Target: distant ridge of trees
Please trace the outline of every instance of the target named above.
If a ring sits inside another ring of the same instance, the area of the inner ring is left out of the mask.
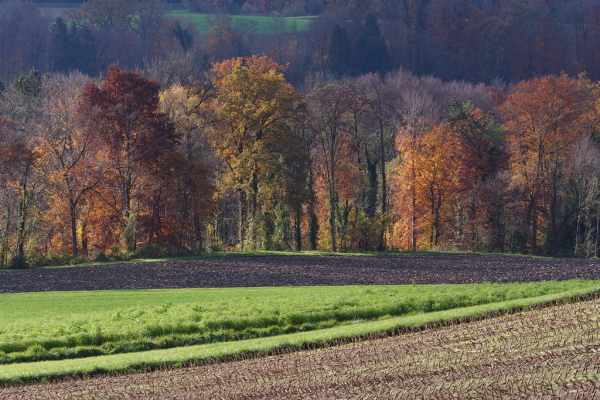
[[[432,75],[447,80],[457,79],[472,82],[515,81],[564,72],[574,76],[585,71],[591,79],[600,79],[600,3],[592,0],[404,0],[328,1],[324,0],[286,1],[191,0],[183,4],[193,10],[214,14],[209,33],[201,35],[188,20],[170,18],[167,3],[161,0],[89,0],[78,10],[65,11],[60,17],[38,9],[35,3],[7,0],[0,3],[0,79],[10,81],[34,68],[41,72],[80,70],[95,76],[115,62],[126,68],[140,67],[173,57],[182,52],[191,54],[193,62],[205,70],[210,69],[210,64],[234,57],[265,54],[281,64],[290,64],[285,76],[298,88],[308,74],[331,73],[336,76],[354,76],[371,72],[384,73],[401,68],[422,76]],[[309,31],[289,32],[284,20],[274,19],[271,33],[259,33],[253,21],[234,22],[224,14],[268,15],[274,16],[314,15]]]

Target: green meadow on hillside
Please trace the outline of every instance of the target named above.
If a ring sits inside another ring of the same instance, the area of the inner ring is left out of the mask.
[[[276,33],[280,32],[287,33],[305,31],[309,29],[311,19],[300,17],[281,17],[251,16],[233,15],[229,17],[234,28],[238,28],[243,32],[248,33],[254,31],[253,33]],[[170,16],[180,17],[193,22],[196,27],[201,34],[209,34],[211,30],[211,19],[216,17],[210,14],[201,14],[188,12],[188,11],[179,10],[170,12]]]

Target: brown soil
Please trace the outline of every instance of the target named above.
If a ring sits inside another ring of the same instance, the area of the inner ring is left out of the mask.
[[[550,280],[562,280],[574,278],[595,279],[600,278],[600,260],[582,259],[553,259],[484,255],[444,254],[424,255],[376,256],[265,256],[209,258],[200,259],[61,268],[41,268],[24,270],[0,271],[0,293],[47,291],[171,288],[284,286],[323,285],[409,284],[413,282],[423,284],[492,282],[520,282]]]
[[[600,393],[600,300],[549,308],[417,333],[318,350],[233,362],[120,376],[102,376],[84,380],[70,380],[53,383],[0,388],[0,399],[241,399],[247,400],[272,399],[493,399],[600,399]]]

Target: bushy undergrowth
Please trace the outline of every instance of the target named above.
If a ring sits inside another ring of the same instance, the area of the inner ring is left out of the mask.
[[[254,338],[320,329],[362,321],[451,309],[564,292],[576,289],[594,291],[600,289],[600,281],[571,280],[573,281],[505,284],[370,286],[294,288],[208,289],[187,290],[190,294],[189,303],[174,295],[178,290],[162,291],[160,298],[164,299],[171,292],[178,304],[169,302],[152,305],[147,304],[101,311],[90,310],[75,314],[63,313],[53,314],[48,318],[18,318],[11,320],[8,313],[0,320],[0,364],[85,357]],[[70,301],[69,293],[38,293],[32,307],[39,306],[45,296],[53,296],[53,301],[61,301],[55,296],[64,296],[64,302]],[[108,291],[103,293],[107,303],[111,296],[123,296],[124,291]],[[136,291],[129,291],[129,304],[136,304]],[[210,297],[192,296],[209,291]]]
[[[204,253],[188,251],[184,249],[175,249],[163,244],[156,245],[150,244],[146,244],[135,252],[130,252],[126,251],[119,246],[115,246],[106,253],[99,252],[94,254],[73,256],[66,252],[62,252],[54,254],[49,254],[43,257],[29,257],[21,268],[32,267],[65,266],[101,262],[105,262],[126,261],[138,259],[165,259],[189,256],[199,256]]]

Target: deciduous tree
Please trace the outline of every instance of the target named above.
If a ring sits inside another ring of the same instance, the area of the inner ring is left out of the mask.
[[[466,187],[474,181],[473,171],[466,167],[458,138],[450,132],[446,124],[441,123],[422,135],[416,137],[406,133],[398,135],[398,150],[401,154],[402,160],[397,169],[399,184],[401,188],[399,197],[395,200],[402,205],[412,205],[415,209],[403,214],[407,216],[415,215],[413,218],[405,218],[405,227],[397,232],[406,235],[410,242],[416,242],[417,247],[431,248],[440,245],[440,239],[443,233],[448,233],[448,222],[452,214],[454,200]],[[412,202],[413,197],[416,201]]]
[[[234,58],[214,65],[211,71],[211,80],[217,91],[214,109],[217,122],[213,125],[215,150],[225,166],[223,173],[223,182],[237,191],[238,201],[238,240],[243,248],[246,233],[251,243],[256,241],[256,219],[260,210],[259,198],[269,187],[280,183],[270,179],[269,172],[275,163],[285,166],[285,161],[290,158],[286,155],[291,149],[286,144],[294,141],[295,133],[292,128],[303,116],[305,107],[300,95],[293,87],[286,82],[283,75],[284,67],[265,56],[254,56],[246,58]]]
[[[43,167],[49,188],[49,203],[59,212],[58,221],[50,221],[58,226],[68,225],[70,234],[70,250],[73,256],[77,256],[79,249],[78,231],[83,232],[80,222],[81,206],[89,193],[100,183],[105,171],[102,159],[105,155],[99,148],[100,140],[94,128],[84,124],[84,120],[92,121],[94,116],[86,115],[82,118],[78,113],[78,97],[84,85],[89,79],[86,75],[75,73],[70,75],[57,75],[45,81],[42,106],[43,118],[39,126],[36,148],[41,156],[39,161]],[[68,209],[68,216],[60,215],[60,209]],[[85,112],[100,112],[95,107]],[[69,224],[63,224],[61,219],[67,220]],[[53,214],[49,209],[48,214]]]
[[[96,131],[107,150],[107,161],[109,165],[103,184],[112,194],[111,199],[113,209],[119,217],[120,225],[117,229],[122,234],[124,245],[130,252],[136,249],[136,235],[137,215],[140,211],[140,198],[144,192],[144,180],[161,156],[173,148],[178,140],[173,126],[159,107],[159,95],[160,85],[157,81],[145,79],[138,71],[121,71],[118,67],[112,66],[100,87],[93,82],[86,84],[83,94],[80,109],[83,116],[91,119],[88,123],[94,123]],[[96,108],[100,112],[91,112]]]
[[[559,212],[563,198],[562,188],[565,177],[565,166],[573,145],[582,135],[576,123],[582,114],[581,104],[583,97],[577,81],[564,76],[549,76],[519,83],[508,96],[500,111],[505,121],[505,127],[509,133],[508,140],[510,183],[511,196],[522,220],[526,222],[526,231],[521,233],[524,237],[523,251],[538,252],[543,233],[545,237],[546,251],[560,247],[557,242],[562,224],[559,217]]]
[[[340,179],[343,174],[342,170],[347,167],[351,168],[356,150],[355,141],[351,134],[353,125],[348,115],[352,107],[352,96],[342,84],[331,82],[325,82],[314,87],[307,96],[309,107],[310,116],[308,124],[314,137],[313,159],[317,174],[322,180],[326,189],[326,197],[328,205],[328,223],[331,251],[337,251],[339,238],[337,237],[338,225],[339,195],[341,190],[357,188],[356,181],[344,187]]]

